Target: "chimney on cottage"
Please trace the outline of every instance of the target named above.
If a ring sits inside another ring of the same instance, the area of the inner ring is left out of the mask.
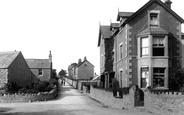
[[[172,2],[169,0],[165,0],[165,2],[164,2],[166,5],[166,7],[167,5],[170,9],[171,7]]]
[[[51,50],[49,56],[49,61],[52,62],[52,57]]]
[[[83,61],[80,59],[79,58],[78,63],[81,63]]]
[[[86,55],[84,58],[84,61],[87,60]]]

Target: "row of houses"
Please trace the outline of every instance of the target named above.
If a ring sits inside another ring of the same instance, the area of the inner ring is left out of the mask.
[[[149,86],[156,89],[169,89],[169,80],[170,70],[176,67],[184,68],[184,35],[181,30],[181,25],[184,21],[178,14],[171,9],[172,2],[170,0],[166,0],[163,2],[160,0],[149,0],[148,2],[135,12],[118,12],[117,18],[117,22],[109,25],[100,25],[99,29],[98,46],[100,49],[100,73],[101,83],[102,87],[110,87],[113,78],[117,78],[121,87],[129,87],[136,84],[141,88],[145,88]]]
[[[81,58],[80,60],[79,58],[78,63],[71,63],[73,64],[69,65],[68,70],[68,74],[69,78],[70,78],[78,80],[89,80],[93,78],[94,76],[94,65],[89,62],[85,56],[83,62]]]
[[[50,51],[49,58],[50,59],[25,59],[23,55],[20,51],[11,51],[9,52],[0,52],[0,87],[1,87],[9,82],[13,82],[23,87],[30,88],[31,88],[41,80],[42,81],[49,81],[52,77],[52,56]]]

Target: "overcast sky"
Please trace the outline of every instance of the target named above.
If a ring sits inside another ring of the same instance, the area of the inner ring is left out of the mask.
[[[95,72],[99,75],[99,66],[100,62],[99,49],[97,46],[99,30],[99,21],[103,25],[109,25],[111,19],[113,23],[116,21],[118,10],[120,11],[135,12],[150,0],[0,0],[0,37],[1,41],[0,48],[0,52],[17,50],[22,52],[25,58],[42,58],[40,59],[48,58],[49,52],[51,49],[53,57],[53,66],[58,72],[62,69],[66,70],[70,64],[74,62],[78,62],[79,57],[83,60],[84,56],[95,66]],[[183,8],[184,6],[184,0],[172,0],[172,9],[179,15],[184,18]]]

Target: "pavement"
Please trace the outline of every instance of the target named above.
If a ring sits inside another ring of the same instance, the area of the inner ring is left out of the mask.
[[[1,103],[0,106],[0,115],[153,115],[153,113],[151,113],[148,111],[142,111],[142,109],[138,110],[137,109],[129,110],[124,110],[108,108],[104,106],[98,102],[91,98],[87,95],[82,93],[75,89],[73,87],[66,83],[66,85],[64,86],[60,86],[60,91],[59,95],[56,99],[48,101],[39,102],[25,103]]]

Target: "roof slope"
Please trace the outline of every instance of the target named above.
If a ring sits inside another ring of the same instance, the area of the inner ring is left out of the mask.
[[[138,36],[150,34],[168,34],[170,33],[166,30],[158,26],[152,26],[150,27],[149,27],[139,33]]]
[[[29,68],[33,69],[34,67],[34,69],[43,68],[43,69],[46,68],[50,68],[51,67],[51,63],[50,63],[49,59],[26,59],[27,65],[28,63]]]
[[[118,12],[117,21],[121,20],[120,19],[120,17],[127,18],[131,16],[131,14],[132,16],[134,12]]]
[[[133,19],[135,18],[133,17],[135,17],[146,8],[151,4],[154,2],[156,2],[163,7],[177,19],[181,22],[184,23],[184,20],[178,15],[170,8],[160,0],[151,0],[148,2],[138,10],[126,20],[123,24],[123,26],[128,23]]]
[[[18,55],[20,52],[21,51],[14,51],[10,52],[0,52],[0,68],[8,68],[13,61]]]
[[[101,38],[101,34],[104,39],[106,38],[110,38],[111,36],[110,26],[100,26],[99,35],[98,42],[98,46],[100,46]]]

